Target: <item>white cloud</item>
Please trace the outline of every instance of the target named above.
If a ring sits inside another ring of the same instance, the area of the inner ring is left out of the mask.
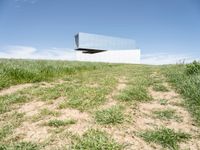
[[[165,64],[174,64],[178,63],[183,62],[187,63],[200,58],[194,57],[194,55],[186,54],[176,54],[160,53],[155,53],[153,54],[146,54],[142,55],[141,62],[143,64],[152,64],[156,65]]]
[[[46,59],[63,60],[75,60],[75,51],[71,49],[60,48],[56,48],[46,49],[39,50],[33,47],[23,46],[8,46],[3,48],[2,47],[2,52],[0,49],[0,57],[3,58],[13,58],[30,59]]]

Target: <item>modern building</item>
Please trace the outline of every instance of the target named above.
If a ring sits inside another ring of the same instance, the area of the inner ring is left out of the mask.
[[[86,61],[101,62],[120,63],[124,63],[139,64],[140,62],[140,49],[137,48],[134,40],[107,36],[94,34],[84,33],[81,32],[75,35],[76,56],[78,61]]]

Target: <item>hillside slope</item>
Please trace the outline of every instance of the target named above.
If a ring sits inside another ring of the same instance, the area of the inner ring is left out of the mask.
[[[192,77],[184,72],[186,66],[158,66],[117,64],[52,61],[14,60],[0,60],[0,89],[0,149],[24,149],[28,150],[43,149],[80,149],[93,150],[106,149],[110,150],[131,149],[144,149],[148,150],[153,149],[200,149],[200,136],[198,112],[199,105],[197,94],[195,101],[195,108],[193,101],[188,104],[188,99],[193,98],[195,89],[200,88],[199,84],[187,81],[199,78],[198,73]],[[187,95],[185,89],[190,89],[194,92]],[[183,81],[188,83],[183,85]]]

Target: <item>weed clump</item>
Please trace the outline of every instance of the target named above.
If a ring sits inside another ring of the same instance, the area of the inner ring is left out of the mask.
[[[168,92],[169,91],[167,87],[161,84],[154,84],[153,89],[155,91]]]
[[[158,118],[163,120],[176,119],[177,119],[177,120],[181,118],[175,114],[175,110],[171,109],[167,109],[169,110],[159,110],[153,111],[153,114]]]
[[[160,101],[160,105],[167,105],[168,101],[169,100],[164,99],[160,99],[159,103]]]
[[[124,147],[123,146],[119,144],[110,137],[107,133],[97,130],[92,129],[90,130],[89,130],[85,133],[84,134],[80,139],[79,137],[75,143],[73,143],[72,148],[74,150],[81,150],[79,149],[86,150],[116,150],[120,150]]]
[[[149,96],[147,89],[141,86],[136,86],[138,87],[132,86],[130,86],[130,87],[126,89],[119,95],[118,94],[118,99],[122,101],[128,102],[133,101],[146,101],[151,99],[151,96]]]
[[[156,130],[148,130],[140,134],[140,135],[144,140],[148,142],[152,142],[162,145],[164,147],[166,147],[170,149],[178,149],[179,146],[177,145],[181,142],[183,142],[189,139],[190,137],[190,135],[179,131],[180,132],[175,132],[174,130],[167,128],[163,128],[165,127],[161,128],[160,128]]]
[[[193,63],[189,64],[186,65],[186,71],[187,75],[199,74],[200,72],[200,62],[194,61]]]
[[[123,123],[124,119],[124,116],[122,112],[120,107],[111,107],[111,108],[99,111],[96,112],[95,117],[97,123],[102,124],[119,124]]]
[[[18,142],[20,143],[15,143],[10,145],[4,144],[0,144],[0,150],[39,150],[40,149],[38,145],[35,144],[30,142]]]
[[[72,124],[75,124],[76,122],[76,121],[72,119],[66,120],[60,120],[54,119],[56,120],[51,120],[48,122],[48,126],[57,127],[64,126]]]

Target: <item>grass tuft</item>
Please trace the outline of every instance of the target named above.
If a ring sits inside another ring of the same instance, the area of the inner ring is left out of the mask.
[[[14,129],[21,125],[22,122],[24,118],[23,119],[24,115],[23,113],[14,112],[14,113],[7,115],[6,116],[1,118],[1,121],[3,121],[6,123],[4,124],[0,127],[0,141],[1,141],[7,137],[8,135],[12,134]]]
[[[163,120],[176,119],[180,119],[180,117],[178,117],[175,113],[177,112],[174,110],[170,109],[168,110],[159,110],[153,111],[153,114],[158,118]]]
[[[154,84],[153,87],[154,92],[155,91],[168,92],[169,91],[166,86],[165,86],[162,84]]]
[[[111,124],[116,125],[114,124],[119,124],[123,123],[124,119],[124,116],[122,111],[120,107],[114,107],[116,106],[112,107],[108,109],[101,110],[96,112],[95,117],[96,122],[100,124]]]
[[[164,147],[166,147],[170,149],[177,149],[179,148],[178,144],[181,142],[185,142],[186,140],[190,139],[190,135],[179,131],[180,132],[175,132],[174,130],[167,128],[163,128],[165,127],[161,128],[160,128],[156,130],[148,130],[140,134],[140,135],[145,141],[150,142],[156,143],[162,145]]]
[[[41,110],[40,114],[43,116],[59,116],[60,114],[61,113],[57,111],[53,111],[46,108],[45,108]]]
[[[30,142],[18,142],[20,143],[15,143],[10,145],[4,144],[0,144],[0,150],[39,150],[40,149],[39,146]]]
[[[169,100],[164,99],[160,99],[160,101],[159,101],[161,105],[167,105],[168,101]]]
[[[120,150],[124,147],[123,146],[114,141],[107,133],[97,130],[92,130],[94,129],[90,130],[89,130],[85,133],[84,133],[82,137],[77,139],[77,140],[74,144],[73,142],[72,149],[75,150],[81,150],[79,149],[86,150],[116,150]]]
[[[141,86],[136,86],[138,87],[132,86],[130,86],[130,87],[126,89],[119,95],[118,94],[118,99],[122,101],[128,102],[133,101],[146,101],[151,99],[151,97],[148,93],[147,89]]]
[[[46,124],[49,126],[56,127],[65,126],[69,125],[77,123],[75,122],[77,121],[72,119],[66,120],[60,120],[54,119],[56,120],[51,120]]]
[[[30,98],[28,96],[20,94],[21,93],[16,93],[12,94],[3,96],[0,96],[0,114],[4,113],[10,110],[10,105],[12,104],[23,103],[29,100]]]

